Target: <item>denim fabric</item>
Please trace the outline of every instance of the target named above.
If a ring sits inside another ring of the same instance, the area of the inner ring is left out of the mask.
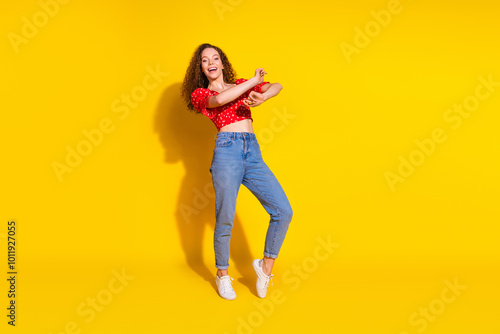
[[[270,221],[266,236],[263,255],[272,258],[277,258],[292,218],[293,212],[287,196],[276,178],[267,165],[263,161],[260,148],[254,133],[246,132],[219,132],[215,138],[215,146],[210,170],[216,195],[215,206],[216,220],[214,236],[215,264],[217,269],[228,269],[229,254],[231,233],[235,216],[236,201],[239,190],[241,184],[245,185],[260,202],[270,216]]]

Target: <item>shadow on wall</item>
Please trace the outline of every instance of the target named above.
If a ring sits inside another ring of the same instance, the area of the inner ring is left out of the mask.
[[[166,191],[178,191],[176,210],[173,214],[187,263],[192,270],[206,280],[216,289],[215,280],[216,271],[214,250],[206,258],[213,259],[208,267],[203,260],[203,235],[208,227],[212,237],[215,224],[215,197],[210,169],[217,130],[214,124],[204,115],[192,112],[185,106],[180,92],[181,84],[177,83],[166,88],[161,97],[157,108],[154,123],[154,128],[165,151],[164,160],[167,164],[175,164],[181,162],[184,166],[185,170],[180,189],[166,189]],[[230,258],[243,277],[239,281],[253,291],[255,288],[250,279],[254,274],[251,263],[253,259],[240,220],[236,214],[232,232],[230,252]]]

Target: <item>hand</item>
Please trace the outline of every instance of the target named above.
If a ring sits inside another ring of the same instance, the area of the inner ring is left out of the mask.
[[[262,83],[264,79],[264,75],[268,73],[266,72],[265,72],[264,68],[259,68],[257,69],[256,69],[254,78],[257,80],[257,84],[258,84]]]
[[[265,101],[266,101],[266,98],[264,94],[253,91],[251,91],[247,99],[243,100],[243,104],[248,107],[255,107],[261,104]]]

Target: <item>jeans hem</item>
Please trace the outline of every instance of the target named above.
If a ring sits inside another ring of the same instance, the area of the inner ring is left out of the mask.
[[[264,256],[275,259],[279,256],[277,255],[271,254],[266,252],[264,252]]]

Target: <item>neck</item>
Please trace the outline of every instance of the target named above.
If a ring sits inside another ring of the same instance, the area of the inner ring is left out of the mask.
[[[219,77],[209,82],[208,89],[220,90],[224,90],[225,86],[224,80],[222,75],[219,76]]]

